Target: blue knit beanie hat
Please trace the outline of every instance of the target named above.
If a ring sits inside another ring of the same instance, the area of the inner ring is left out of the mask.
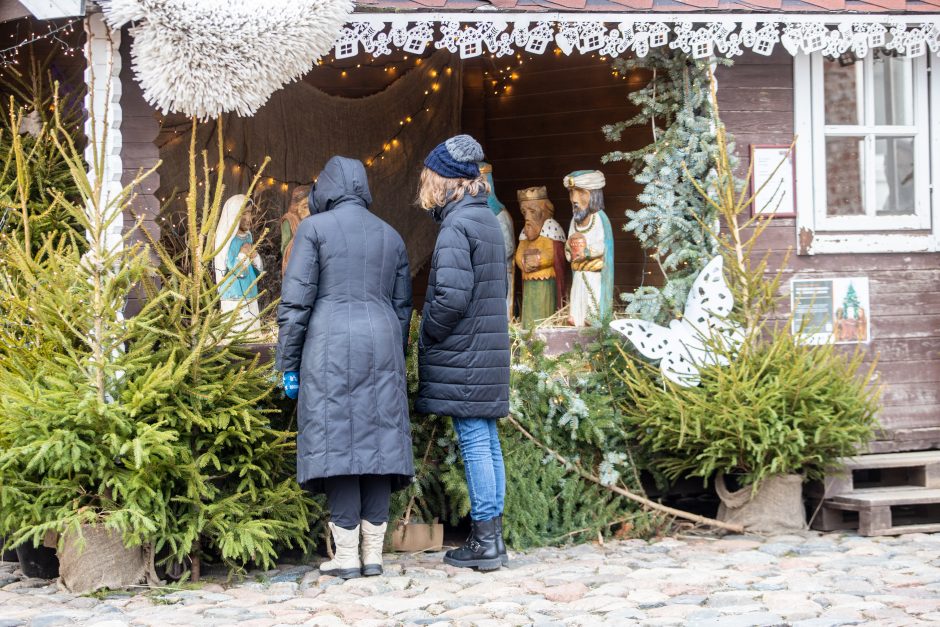
[[[484,156],[482,148],[476,140],[469,135],[463,134],[448,139],[434,148],[423,162],[426,167],[443,177],[449,178],[477,179],[481,174],[478,162],[483,160]]]

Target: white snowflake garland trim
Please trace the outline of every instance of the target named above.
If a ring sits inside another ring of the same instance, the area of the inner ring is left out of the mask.
[[[101,4],[108,22],[116,28],[131,22],[133,70],[148,102],[164,112],[175,112],[205,118],[228,112],[250,115],[257,111],[275,91],[310,71],[316,60],[332,49],[353,8],[352,0],[153,0],[101,0]]]
[[[604,56],[617,57],[629,52],[643,58],[654,48],[668,46],[700,59],[716,55],[732,58],[750,50],[765,57],[771,55],[779,42],[790,54],[821,52],[831,58],[849,53],[861,58],[877,47],[910,58],[940,52],[940,24],[935,17],[912,15],[907,19],[855,15],[821,16],[777,15],[748,17],[730,14],[720,19],[700,22],[661,16],[627,20],[627,15],[617,16],[618,21],[594,21],[570,14],[559,14],[552,21],[532,14],[511,15],[498,14],[484,21],[478,13],[467,16],[444,14],[436,15],[422,14],[420,22],[407,15],[396,16],[355,14],[356,21],[346,25],[334,45],[335,59],[350,58],[364,52],[376,57],[388,55],[395,49],[414,54],[423,54],[428,47],[447,49],[465,59],[488,54],[503,57],[522,52],[542,55],[552,43],[565,55],[596,52]]]

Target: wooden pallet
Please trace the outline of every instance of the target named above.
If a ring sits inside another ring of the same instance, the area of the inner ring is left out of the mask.
[[[823,526],[845,529],[857,528],[860,535],[866,536],[887,535],[921,532],[925,533],[940,532],[940,489],[919,487],[900,488],[896,487],[857,489],[850,494],[826,499],[820,511]]]
[[[842,460],[844,470],[826,477],[824,482],[811,486],[808,491],[811,510],[817,512],[813,520],[813,528],[827,531],[856,528],[861,535],[889,535],[917,532],[940,532],[940,451],[920,451],[915,452],[863,455]]]
[[[878,454],[857,456],[841,460],[843,469],[827,476],[823,484],[811,486],[811,493],[826,498],[850,493],[859,488],[918,486],[928,488],[940,488],[940,451],[919,451],[915,452]]]

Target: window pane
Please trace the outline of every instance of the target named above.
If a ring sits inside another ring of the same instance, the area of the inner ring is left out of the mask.
[[[856,137],[826,137],[827,187],[827,216],[838,216],[861,215],[865,214],[863,193],[864,151],[864,139]]]
[[[915,214],[914,195],[914,139],[909,137],[878,137],[875,141],[875,215],[911,215]]]
[[[873,81],[875,112],[875,125],[912,125],[914,116],[913,107],[913,60],[887,56],[880,54],[873,58]]]
[[[860,60],[845,66],[836,60],[824,60],[824,91],[825,123],[829,125],[855,125],[865,123],[861,112],[864,100],[863,95],[863,73],[864,63]]]

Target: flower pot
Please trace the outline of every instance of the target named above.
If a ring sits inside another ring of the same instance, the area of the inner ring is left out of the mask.
[[[61,566],[61,583],[71,592],[77,594],[87,594],[103,588],[117,589],[143,583],[156,584],[158,580],[154,571],[153,552],[149,545],[128,548],[124,546],[121,534],[107,529],[102,526],[82,525],[80,535],[71,533],[64,535],[62,539]]]
[[[53,579],[59,576],[59,562],[55,549],[44,546],[34,547],[32,543],[28,542],[17,547],[16,552],[22,573],[30,578]]]
[[[731,492],[726,485],[724,475],[720,474],[716,477],[715,487],[721,502],[718,512],[717,519],[724,522],[740,525],[747,531],[762,533],[783,533],[807,529],[805,510],[802,495],[803,478],[799,475],[791,474],[770,476],[759,485],[757,491],[753,491],[751,486],[744,486]]]
[[[393,551],[414,553],[426,551],[442,551],[444,530],[442,524],[435,522],[430,524],[413,522],[401,522],[393,531],[391,535],[391,543]]]
[[[17,562],[18,558],[15,549],[11,549],[7,550],[3,550],[0,553],[0,561],[5,562]],[[1,536],[0,537],[0,547],[4,546],[6,542],[6,538]]]

